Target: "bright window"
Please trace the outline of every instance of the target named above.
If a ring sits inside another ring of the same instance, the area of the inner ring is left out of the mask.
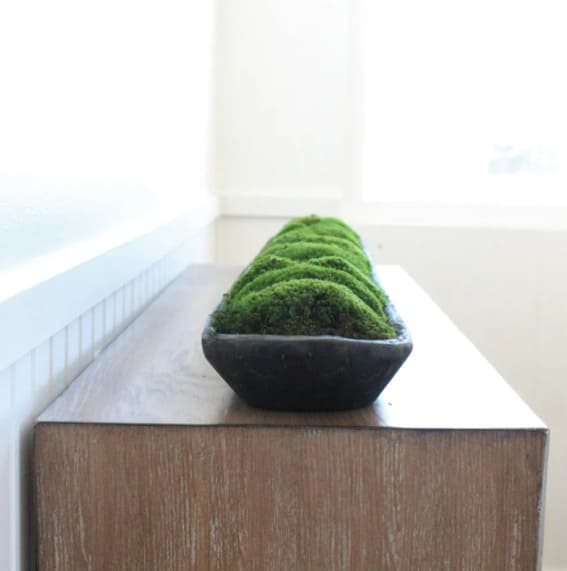
[[[364,64],[365,134],[363,180],[363,198],[399,202],[418,202],[510,204],[567,204],[566,180],[567,162],[567,34],[565,30],[567,4],[561,0],[491,1],[419,0],[363,0],[362,29],[362,51]]]

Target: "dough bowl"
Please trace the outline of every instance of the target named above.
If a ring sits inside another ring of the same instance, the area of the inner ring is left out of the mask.
[[[413,350],[410,333],[390,300],[385,307],[390,323],[396,328],[397,336],[391,339],[354,339],[329,335],[308,336],[243,334],[225,334],[215,331],[210,316],[202,333],[202,345],[205,356],[217,372],[242,399],[252,406],[275,410],[300,411],[333,411],[360,408],[372,403],[384,389]]]

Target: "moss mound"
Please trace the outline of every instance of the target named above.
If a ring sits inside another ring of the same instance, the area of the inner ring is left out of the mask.
[[[352,228],[342,221],[336,218],[330,217],[323,218],[315,215],[296,218],[287,223],[278,234],[279,235],[286,233],[292,230],[301,229],[309,229],[318,233],[333,235],[350,239],[355,245],[360,246],[360,237]]]
[[[234,297],[242,288],[245,285],[263,273],[288,267],[293,265],[293,261],[288,259],[273,255],[268,254],[261,257],[257,257],[248,267],[232,286],[229,296]]]
[[[346,286],[315,279],[296,279],[274,284],[256,292],[252,292],[235,298],[215,314],[215,328],[225,333],[288,334],[301,335],[338,335],[352,338],[377,339],[392,338],[396,333],[385,319],[381,319]]]
[[[356,246],[360,248],[361,244],[360,238],[356,232],[337,219],[331,218],[320,218],[316,216],[311,216],[293,220],[289,223],[276,235],[274,239],[278,238],[296,231],[304,232],[308,232],[313,235],[332,236],[345,239],[349,241]]]
[[[376,286],[370,287],[361,280],[349,273],[335,268],[308,262],[296,262],[285,268],[272,270],[261,273],[242,287],[235,297],[241,297],[253,292],[258,292],[276,283],[285,282],[302,279],[315,279],[345,286],[362,301],[382,319],[387,319],[384,310],[384,299],[381,291]]]
[[[371,265],[369,260],[362,249],[358,249],[354,248],[350,249],[337,244],[320,241],[310,241],[308,237],[304,242],[278,243],[270,244],[260,253],[259,257],[267,254],[298,261],[304,261],[325,256],[337,256],[345,259],[368,276],[371,272]]]
[[[291,230],[282,234],[277,235],[269,241],[264,249],[266,250],[274,245],[295,243],[298,242],[309,242],[335,245],[357,255],[361,252],[361,245],[354,243],[351,239],[343,237],[334,234],[317,232],[312,229],[314,227],[309,227],[304,229]]]
[[[366,339],[385,339],[395,337],[397,331],[389,324],[385,308],[387,297],[372,279],[371,264],[362,247],[359,236],[342,221],[332,218],[322,218],[313,215],[292,220],[271,240],[237,280],[225,298],[224,303],[213,315],[213,325],[219,333],[302,335],[330,335]]]
[[[345,259],[338,256],[324,256],[310,260],[310,264],[331,268],[345,272],[351,275],[355,278],[360,281],[368,288],[369,288],[380,301],[382,305],[387,304],[387,296],[383,290],[378,287],[373,279]]]

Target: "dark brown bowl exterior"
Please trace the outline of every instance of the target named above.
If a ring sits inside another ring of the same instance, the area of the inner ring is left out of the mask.
[[[386,340],[363,340],[332,336],[287,336],[279,335],[223,334],[215,332],[210,316],[202,333],[202,346],[206,358],[219,374],[244,401],[253,406],[265,409],[288,411],[333,411],[353,409],[363,407],[373,402],[386,386],[412,351],[412,342],[409,332],[392,304],[388,303],[386,308],[390,321],[398,333],[397,338]]]

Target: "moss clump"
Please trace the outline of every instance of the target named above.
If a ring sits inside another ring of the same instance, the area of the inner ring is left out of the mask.
[[[385,319],[382,319],[345,286],[316,279],[297,279],[274,284],[256,292],[252,292],[233,299],[214,315],[214,328],[225,333],[279,334],[288,335],[292,332],[296,335],[338,335],[353,338],[365,338],[382,339],[394,337],[395,332]]]
[[[387,319],[384,310],[384,302],[383,293],[376,286],[372,287],[350,273],[334,268],[307,262],[293,263],[289,266],[281,269],[275,269],[261,273],[242,287],[236,295],[236,297],[244,296],[252,292],[258,292],[276,283],[285,282],[301,279],[315,279],[345,286],[371,309],[382,319]]]
[[[293,261],[282,257],[267,254],[261,257],[257,257],[248,267],[245,271],[232,286],[229,296],[234,297],[244,285],[253,280],[259,275],[263,273],[288,267],[293,265]]]
[[[321,266],[338,270],[348,273],[361,282],[374,293],[374,294],[380,301],[382,305],[386,305],[388,298],[384,291],[378,287],[374,281],[367,274],[362,272],[356,267],[354,265],[343,258],[336,256],[326,256],[310,260],[313,265]]]
[[[389,324],[385,308],[387,297],[372,279],[371,266],[356,232],[341,221],[312,215],[292,220],[265,247],[239,278],[225,297],[223,305],[213,314],[213,325],[219,333],[279,334],[284,335],[337,335],[346,337],[370,339],[383,339],[395,337],[397,331]]]
[[[275,245],[284,244],[288,244],[298,242],[309,242],[336,245],[357,256],[361,251],[361,246],[353,243],[350,239],[342,237],[338,235],[326,233],[319,233],[313,230],[311,226],[306,229],[300,229],[292,230],[282,234],[277,235],[268,242],[264,249],[265,250]]]
[[[332,243],[328,243],[321,241],[311,241],[307,240],[303,242],[282,243],[270,244],[261,252],[259,257],[268,254],[293,260],[300,261],[304,261],[325,256],[336,256],[344,258],[365,274],[370,276],[371,270],[371,265],[368,258],[361,249],[351,249]]]
[[[311,216],[293,220],[284,227],[275,237],[275,239],[296,231],[304,232],[308,232],[313,235],[332,236],[345,239],[349,241],[357,247],[361,247],[361,242],[360,238],[356,232],[337,219],[331,218],[321,218],[313,215]]]
[[[331,217],[323,218],[316,215],[310,215],[308,216],[296,218],[287,223],[278,234],[279,235],[286,233],[292,230],[301,229],[308,229],[323,234],[328,234],[346,238],[351,240],[355,245],[360,246],[360,237],[352,228],[342,221],[336,218]]]

